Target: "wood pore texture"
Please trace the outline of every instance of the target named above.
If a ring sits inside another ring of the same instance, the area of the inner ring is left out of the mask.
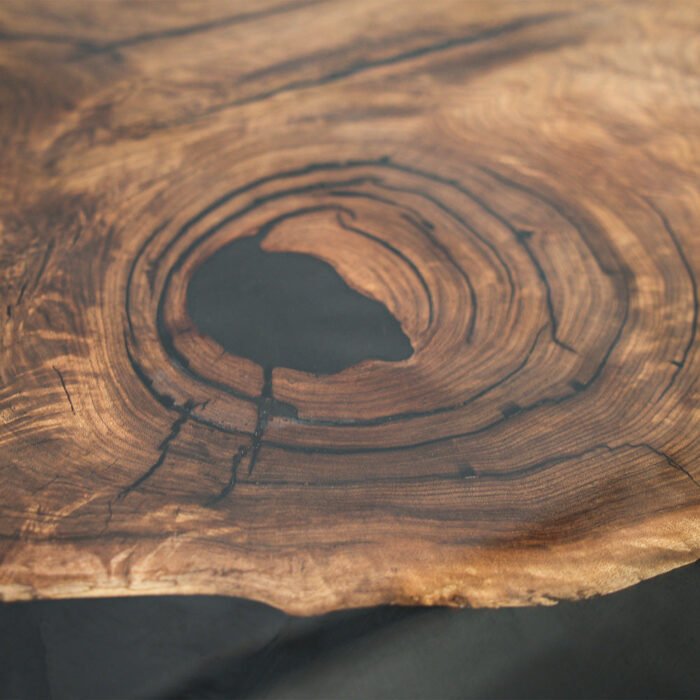
[[[693,2],[335,0],[162,2],[7,0],[0,7],[0,301],[0,595],[5,599],[209,592],[249,597],[301,614],[382,603],[489,606],[543,604],[613,591],[700,557],[700,470],[698,308],[700,257],[700,8]],[[365,359],[340,371],[317,373],[286,366],[266,367],[231,353],[200,331],[187,312],[188,280],[223,247],[254,235],[264,253],[295,253],[324,261],[362,298],[379,303],[395,318],[413,350],[404,360]]]

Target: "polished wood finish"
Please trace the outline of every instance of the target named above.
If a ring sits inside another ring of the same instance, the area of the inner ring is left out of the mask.
[[[613,591],[700,556],[700,469],[698,311],[700,196],[700,13],[694,2],[327,1],[150,3],[13,0],[0,6],[1,117],[0,238],[0,594],[4,599],[193,592],[249,596],[300,614],[383,602],[483,606],[543,603]],[[389,330],[364,356],[349,354],[316,371],[300,338],[293,361],[232,343],[190,291],[208,286],[207,265],[226,253],[237,266],[308,264]]]

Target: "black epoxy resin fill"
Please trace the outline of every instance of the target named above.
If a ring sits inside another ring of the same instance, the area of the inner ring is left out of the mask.
[[[187,307],[189,315],[201,333],[214,339],[229,353],[250,359],[267,369],[285,367],[317,374],[332,374],[367,359],[399,361],[410,357],[413,351],[410,342],[398,322],[384,305],[353,290],[328,263],[306,254],[269,252],[263,250],[257,237],[235,240],[218,251],[194,272],[187,290]]]

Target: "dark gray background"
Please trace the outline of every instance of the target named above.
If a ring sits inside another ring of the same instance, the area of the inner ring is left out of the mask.
[[[33,602],[0,605],[0,694],[5,698],[97,699],[146,697],[183,698],[508,698],[699,698],[700,690],[700,564],[694,564],[609,596],[546,608],[462,610],[385,607],[336,613],[314,618],[293,618],[263,604],[219,597],[166,597]]]

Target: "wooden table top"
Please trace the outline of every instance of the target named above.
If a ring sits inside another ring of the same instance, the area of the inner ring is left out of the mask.
[[[0,196],[0,597],[7,599],[212,592],[249,597],[301,614],[383,603],[472,606],[547,604],[616,590],[700,558],[700,469],[698,311],[700,260],[700,9],[692,2],[329,0],[146,3],[10,0],[0,6],[0,138],[3,156]]]

